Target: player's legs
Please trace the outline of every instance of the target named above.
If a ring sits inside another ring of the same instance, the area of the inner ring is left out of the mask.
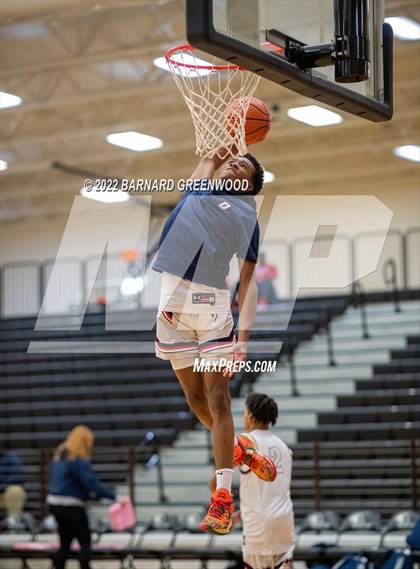
[[[195,415],[206,428],[211,432],[213,425],[213,418],[209,408],[203,376],[201,372],[194,371],[193,366],[181,369],[173,369],[182,387],[188,404]]]
[[[212,432],[217,485],[216,491],[212,497],[208,513],[199,526],[206,531],[218,534],[228,533],[232,527],[231,516],[233,509],[233,500],[231,494],[231,487],[233,472],[234,429],[230,402],[229,379],[224,377],[222,372],[195,372],[193,366],[195,359],[200,356],[215,362],[232,358],[234,340],[231,323],[228,318],[226,328],[221,330],[215,318],[206,316],[198,322],[199,316],[191,314],[182,314],[162,311],[157,321],[156,355],[160,358],[170,360],[173,369],[182,387],[189,405],[202,424]],[[251,468],[257,464],[259,456],[255,449],[246,451],[237,443],[234,463],[240,464],[242,458],[253,453]],[[214,353],[215,344],[221,354]],[[197,334],[197,330],[204,330],[204,334]]]
[[[184,356],[178,355],[171,358],[171,363],[175,373],[182,387],[189,406],[199,420],[209,431],[213,431],[214,419],[214,413],[210,410],[209,403],[209,393],[204,380],[204,372],[198,372],[194,371],[193,366],[177,368],[188,362],[191,355]],[[244,463],[261,479],[265,481],[271,481],[275,479],[276,475],[276,470],[275,466],[271,460],[257,452],[255,444],[242,435],[233,438],[233,466],[237,466]],[[224,390],[227,390],[227,396],[229,400],[229,410],[230,408],[230,399],[228,381],[226,378],[221,377],[222,382],[224,382]],[[220,396],[214,390],[213,392],[213,399]],[[206,373],[210,376],[215,375],[216,377],[222,374]],[[215,405],[216,409],[223,408],[219,405]],[[215,455],[216,469],[218,463]],[[223,424],[221,429],[226,428]],[[216,381],[216,385],[221,383]],[[213,432],[213,441],[215,436]]]
[[[162,311],[159,315],[157,321],[156,353],[157,357],[170,361],[171,365],[184,392],[188,405],[203,425],[211,431],[212,425],[212,419],[208,407],[203,379],[200,372],[194,371],[193,366],[195,360],[199,358],[198,343],[193,325],[194,321],[194,315]]]
[[[222,372],[203,372],[204,383],[207,396],[208,405],[213,423],[212,433],[213,443],[213,448],[216,470],[216,489],[212,496],[208,511],[200,524],[200,528],[205,531],[219,535],[229,533],[232,526],[232,521],[231,517],[234,509],[233,499],[231,493],[231,488],[233,473],[234,428],[231,407],[229,384],[229,379],[224,377]]]
[[[185,394],[188,404],[202,424],[212,432],[214,457],[216,470],[227,468],[233,469],[234,430],[229,387],[229,379],[225,378],[221,372],[195,372],[192,367],[174,370]]]
[[[214,456],[216,469],[228,468],[233,469],[234,427],[231,408],[231,403],[229,387],[229,379],[224,377],[222,372],[203,372],[204,385],[207,396],[208,407],[212,420],[212,432]]]

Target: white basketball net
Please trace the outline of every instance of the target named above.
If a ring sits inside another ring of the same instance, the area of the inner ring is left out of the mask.
[[[208,154],[212,156],[218,151],[219,158],[224,158],[228,155],[235,156],[242,155],[247,152],[245,137],[245,119],[250,100],[258,84],[260,76],[234,65],[213,65],[196,57],[194,48],[190,46],[182,46],[169,51],[165,55],[166,61],[177,85],[183,96],[190,111],[195,129],[196,143],[196,154],[203,155]]]

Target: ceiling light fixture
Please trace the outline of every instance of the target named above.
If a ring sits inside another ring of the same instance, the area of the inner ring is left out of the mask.
[[[0,92],[0,109],[3,109],[10,108],[18,106],[22,104],[22,99],[18,96],[1,91]]]
[[[416,162],[420,162],[420,145],[404,145],[394,148],[393,153],[397,156],[404,159]]]
[[[134,131],[123,132],[110,134],[106,137],[107,142],[114,145],[132,150],[137,152],[141,152],[160,148],[164,145],[161,139],[151,136]]]
[[[175,61],[187,65],[211,66],[211,63],[199,58],[193,56],[187,53],[176,53],[170,57]],[[173,70],[175,74],[192,78],[209,75],[212,72],[211,69],[205,69],[176,66]],[[166,71],[171,71],[169,66],[165,57],[154,58],[153,62],[155,66]]]
[[[415,41],[420,39],[420,25],[416,21],[406,17],[388,17],[390,18],[385,18],[385,22],[389,23],[393,30],[394,35],[400,39],[403,40]]]
[[[306,106],[293,108],[288,109],[287,113],[289,117],[309,125],[316,127],[338,124],[342,122],[343,118],[338,114],[316,105],[310,105]]]

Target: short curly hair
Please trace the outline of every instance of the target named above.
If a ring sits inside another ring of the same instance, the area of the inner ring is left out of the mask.
[[[259,393],[252,393],[247,396],[245,405],[249,412],[256,421],[264,425],[275,425],[278,417],[278,408],[276,403],[272,398],[267,395]]]
[[[248,153],[243,156],[247,159],[254,165],[255,171],[252,177],[253,190],[248,194],[255,195],[259,194],[263,187],[264,181],[264,169],[256,158],[252,154]]]

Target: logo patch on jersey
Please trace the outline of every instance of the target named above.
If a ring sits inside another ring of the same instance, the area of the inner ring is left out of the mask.
[[[229,203],[225,201],[218,204],[221,209],[227,209],[231,207]]]
[[[192,293],[192,303],[195,304],[210,304],[212,307],[215,303],[215,293]]]

